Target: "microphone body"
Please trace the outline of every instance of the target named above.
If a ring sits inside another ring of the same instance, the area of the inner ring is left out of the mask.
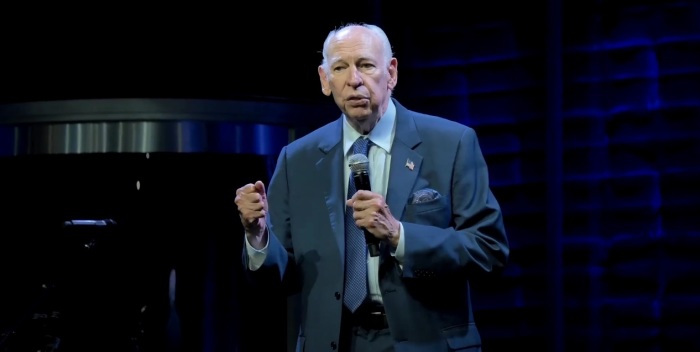
[[[369,173],[369,162],[366,156],[359,154],[355,154],[350,157],[349,162],[353,180],[357,190],[362,190],[371,191],[371,187]],[[367,230],[363,229],[370,256],[375,257],[379,255],[379,240]]]

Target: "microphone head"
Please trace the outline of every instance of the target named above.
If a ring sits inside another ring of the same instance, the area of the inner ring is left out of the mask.
[[[348,159],[348,164],[350,168],[353,173],[363,172],[367,172],[369,168],[369,161],[367,157],[363,154],[352,154]]]

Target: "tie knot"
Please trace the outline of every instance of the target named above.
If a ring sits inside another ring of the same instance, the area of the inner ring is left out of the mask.
[[[362,154],[366,156],[368,155],[368,151],[371,145],[371,142],[369,138],[360,137],[354,142],[353,147],[353,154]]]

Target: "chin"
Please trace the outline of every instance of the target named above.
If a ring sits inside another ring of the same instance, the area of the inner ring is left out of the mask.
[[[359,123],[365,123],[371,118],[371,114],[366,112],[362,113],[354,112],[349,112],[345,114],[352,120],[356,121]]]
[[[346,107],[346,115],[359,120],[363,120],[371,116],[373,111],[372,110],[369,106],[364,106],[362,107]]]

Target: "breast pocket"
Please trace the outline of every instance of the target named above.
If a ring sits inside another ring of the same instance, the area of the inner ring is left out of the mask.
[[[451,211],[447,197],[442,196],[442,197],[426,202],[415,204],[407,204],[403,220],[411,223],[434,226],[445,228],[449,227],[451,222]]]

